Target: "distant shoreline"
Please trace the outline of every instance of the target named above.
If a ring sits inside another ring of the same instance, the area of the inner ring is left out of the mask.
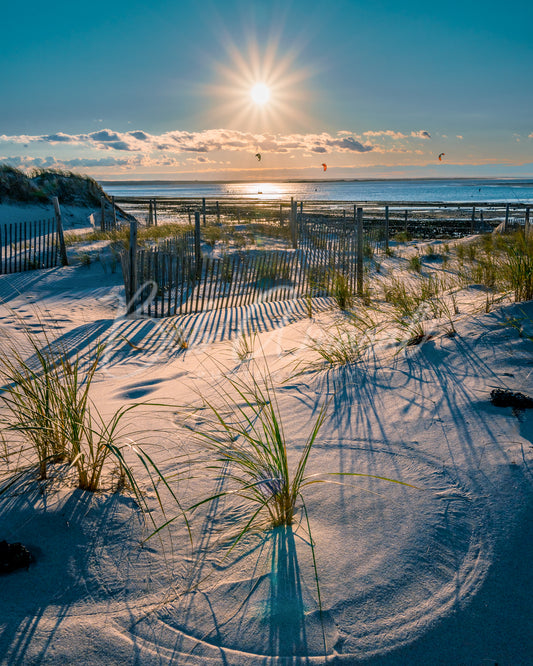
[[[160,179],[116,180],[97,179],[98,184],[112,186],[151,184],[149,185],[193,184],[241,184],[262,182],[283,183],[354,183],[359,182],[363,183],[380,182],[442,182],[446,181],[479,182],[490,182],[494,183],[501,182],[510,183],[533,184],[533,177],[518,178],[512,177],[456,177],[452,178],[444,177],[415,177],[393,178],[354,178],[310,179],[259,178],[253,179],[227,179],[204,180],[199,179],[177,180],[172,179],[164,180]]]

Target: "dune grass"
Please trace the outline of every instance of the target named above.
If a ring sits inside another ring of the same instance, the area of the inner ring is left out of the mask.
[[[28,360],[21,350],[12,346],[0,359],[0,376],[3,386],[0,400],[8,412],[2,416],[2,422],[7,431],[15,432],[36,454],[40,479],[47,479],[49,466],[54,463],[66,462],[76,470],[79,488],[91,491],[99,490],[104,467],[111,455],[120,467],[122,461],[113,455],[115,443],[119,437],[121,421],[126,412],[124,408],[115,413],[109,422],[105,421],[90,403],[89,393],[97,368],[104,351],[104,345],[97,345],[91,362],[84,368],[79,355],[71,356],[66,350],[58,348],[47,339],[43,349],[32,335],[28,342],[32,354]]]
[[[147,509],[144,488],[146,484],[154,491],[161,509],[165,511],[159,489],[165,487],[179,507],[179,498],[144,446],[149,433],[134,428],[130,416],[149,403],[134,403],[121,406],[109,417],[103,417],[91,399],[91,388],[105,349],[104,344],[98,344],[88,355],[88,360],[70,352],[48,336],[43,325],[43,332],[39,335],[27,330],[23,343],[3,345],[0,356],[0,424],[2,428],[2,457],[5,463],[0,475],[0,495],[12,485],[13,480],[35,469],[41,482],[51,477],[50,470],[64,477],[74,470],[77,488],[92,492],[111,489],[111,480],[115,482],[114,490],[126,487],[133,492],[141,508]],[[139,483],[135,469],[139,464],[143,472],[143,486]]]
[[[286,436],[277,392],[272,375],[255,361],[245,367],[240,375],[223,374],[223,383],[218,386],[216,403],[203,397],[201,410],[202,422],[188,425],[189,412],[183,416],[182,425],[189,430],[194,441],[209,454],[207,464],[202,460],[202,466],[215,472],[215,476],[226,480],[226,489],[201,499],[188,507],[187,511],[193,512],[202,505],[224,496],[239,497],[248,508],[248,515],[236,541],[254,526],[269,528],[293,525],[299,509],[305,507],[304,492],[309,485],[327,482],[327,476],[340,476],[337,472],[308,475],[306,471],[311,452],[327,416],[329,402],[318,404],[299,453],[294,450]],[[364,474],[346,473],[345,476],[370,476]]]
[[[245,372],[239,376],[226,374],[217,389],[216,403],[204,397],[200,411],[201,421],[187,426],[188,417],[197,413],[185,415],[181,424],[189,429],[191,437],[208,456],[197,461],[202,469],[211,471],[218,484],[223,483],[216,492],[206,495],[186,508],[185,512],[192,516],[201,507],[224,498],[236,498],[244,510],[235,531],[224,533],[224,539],[228,544],[226,558],[248,533],[294,527],[304,531],[311,550],[318,607],[322,624],[325,655],[327,651],[320,587],[320,580],[315,551],[316,546],[311,531],[311,523],[305,500],[306,491],[313,485],[319,483],[343,484],[341,478],[365,477],[396,483],[414,488],[411,484],[384,477],[359,473],[327,471],[311,474],[307,472],[308,462],[327,416],[328,402],[323,400],[317,406],[301,445],[297,447],[286,435],[277,392],[272,376],[254,362],[246,367]],[[233,524],[234,511],[230,508]]]
[[[225,475],[230,488],[205,498],[189,507],[189,511],[193,511],[201,505],[227,495],[239,496],[249,506],[251,514],[239,536],[243,535],[254,524],[273,527],[293,524],[297,502],[307,481],[305,473],[307,462],[314,442],[326,417],[327,404],[321,406],[307,436],[302,452],[297,460],[291,465],[280,411],[272,379],[268,372],[260,373],[255,365],[245,370],[244,378],[227,376],[219,394],[221,406],[204,398],[203,410],[209,415],[203,427],[194,429],[193,438],[210,452],[211,458],[207,468]]]

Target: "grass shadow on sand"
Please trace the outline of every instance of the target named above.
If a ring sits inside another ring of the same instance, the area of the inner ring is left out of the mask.
[[[36,558],[28,570],[21,570],[1,577],[2,593],[0,600],[0,663],[16,666],[53,661],[57,642],[63,640],[73,621],[84,623],[84,618],[100,615],[102,624],[106,615],[140,607],[150,602],[138,580],[144,581],[154,555],[140,548],[143,527],[141,514],[133,499],[119,494],[98,495],[78,490],[49,491],[41,492],[41,485],[33,481],[31,472],[13,485],[0,501],[0,532],[9,542],[23,542]],[[154,599],[160,596],[159,585],[155,584]],[[73,654],[78,651],[72,646]]]

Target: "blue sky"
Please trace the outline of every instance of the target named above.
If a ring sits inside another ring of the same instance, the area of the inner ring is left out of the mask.
[[[529,31],[533,21],[533,3],[514,0],[507,2],[326,2],[182,1],[64,3],[31,1],[4,6],[0,34],[0,160],[22,167],[61,166],[104,178],[234,179],[405,176],[533,176],[533,40]],[[251,102],[250,89],[258,81],[270,85],[271,99],[262,107]]]

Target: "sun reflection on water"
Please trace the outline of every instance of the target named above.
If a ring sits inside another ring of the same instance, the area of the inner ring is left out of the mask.
[[[271,200],[274,199],[285,200],[290,197],[293,191],[290,183],[256,182],[249,182],[245,183],[232,183],[225,186],[227,195],[248,198]]]

